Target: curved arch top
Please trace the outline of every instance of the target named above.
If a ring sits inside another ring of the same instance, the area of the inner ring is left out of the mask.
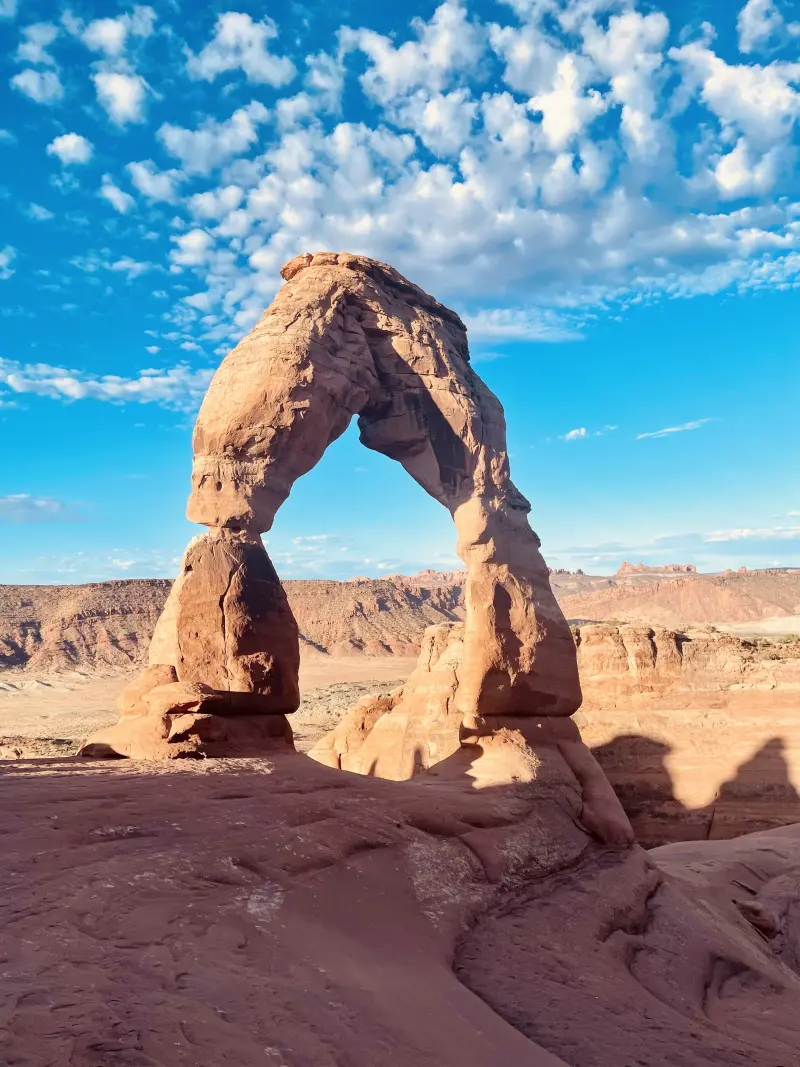
[[[346,254],[322,253],[297,257],[282,269],[286,282],[251,333],[223,360],[200,410],[194,436],[193,485],[187,517],[208,526],[267,531],[296,479],[311,469],[357,414],[363,444],[401,462],[422,487],[452,512],[476,495],[524,510],[528,505],[509,481],[502,407],[470,367],[466,331],[460,318],[383,263]]]

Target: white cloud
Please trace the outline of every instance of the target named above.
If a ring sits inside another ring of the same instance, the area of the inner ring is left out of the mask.
[[[610,79],[609,101],[621,105],[621,133],[628,155],[636,158],[657,159],[663,167],[664,132],[657,115],[659,107],[659,72],[664,60],[662,53],[669,31],[669,21],[662,12],[653,12],[643,16],[638,11],[627,11],[609,18],[607,31],[602,31],[590,20],[583,31],[586,51],[602,74]]]
[[[16,394],[34,394],[61,400],[73,401],[87,399],[117,403],[154,403],[174,409],[190,411],[197,407],[207,388],[213,374],[212,370],[193,370],[185,364],[179,364],[171,368],[158,370],[144,370],[134,377],[111,375],[98,376],[43,364],[23,364],[0,358],[0,385]]]
[[[564,341],[581,338],[596,316],[657,298],[800,286],[800,213],[793,183],[799,157],[800,63],[732,62],[718,54],[712,30],[693,31],[652,8],[644,15],[628,0],[519,0],[494,12],[499,25],[489,25],[458,0],[444,0],[427,19],[417,19],[390,38],[365,27],[343,30],[331,52],[306,57],[302,88],[271,103],[247,102],[225,117],[198,102],[196,125],[162,124],[146,159],[128,164],[126,177],[146,201],[174,204],[162,228],[175,235],[170,270],[183,277],[172,316],[192,314],[191,339],[220,352],[258,317],[279,284],[278,269],[294,253],[317,248],[345,248],[387,260],[462,312],[474,339]],[[212,41],[186,61],[192,78],[211,81],[228,71],[251,81],[287,80],[294,68],[277,51],[275,26],[232,11],[218,17]],[[126,114],[142,116],[150,89],[134,71],[128,54],[136,36],[117,19],[96,19],[94,77],[132,79],[140,98]],[[134,205],[120,177],[107,175],[99,192],[121,214]],[[360,121],[342,121],[338,109],[361,91]],[[84,36],[90,29],[75,19],[70,34]],[[176,162],[164,170],[165,148]]]
[[[740,51],[746,54],[763,51],[770,51],[782,45],[790,38],[800,36],[800,23],[786,23],[783,15],[774,0],[749,0],[739,12],[737,23],[738,37]]]
[[[731,136],[742,132],[753,145],[768,147],[791,134],[800,113],[800,95],[791,85],[800,78],[800,65],[775,62],[765,66],[756,63],[730,65],[701,42],[695,42],[671,51],[670,55],[678,61],[690,86],[699,88],[701,101],[718,118],[724,134]]]
[[[51,498],[22,493],[0,496],[0,522],[29,523],[61,521],[69,520],[77,517],[73,506],[63,501]]]
[[[30,218],[36,221],[49,221],[55,217],[54,213],[45,207],[36,203],[32,202],[27,209],[27,213]]]
[[[255,100],[235,111],[230,118],[222,122],[209,118],[195,131],[167,123],[158,130],[158,137],[168,152],[180,160],[185,171],[190,174],[206,174],[232,157],[246,152],[258,139],[258,126],[268,120],[269,113],[264,105]]]
[[[544,308],[521,309],[501,308],[480,311],[464,316],[470,337],[475,339],[514,340],[529,340],[547,342],[561,342],[582,339],[582,334],[560,315],[550,309]]]
[[[102,183],[98,195],[108,201],[116,211],[122,214],[126,214],[134,207],[135,203],[133,196],[119,188],[113,181],[110,175],[107,174],[102,176]]]
[[[116,272],[120,272],[125,274],[128,280],[132,280],[154,268],[152,263],[137,261],[128,256],[124,256],[119,259],[111,262],[107,265],[107,269]]]
[[[430,23],[416,17],[411,24],[417,39],[407,41],[396,47],[391,39],[369,29],[343,30],[339,36],[344,49],[360,49],[368,58],[371,64],[360,80],[368,96],[385,105],[420,88],[436,93],[445,90],[456,74],[463,72],[473,73],[485,46],[485,31],[477,24],[469,21],[465,7],[457,0],[446,0],[435,11]]]
[[[127,169],[135,188],[150,200],[171,202],[176,199],[178,184],[185,178],[181,172],[176,170],[158,171],[151,160],[128,163]]]
[[[27,69],[12,77],[11,85],[37,103],[44,104],[54,103],[63,97],[64,91],[57,72],[49,70],[41,71]]]
[[[782,527],[755,528],[740,528],[712,531],[705,533],[704,538],[707,543],[730,542],[756,540],[791,540],[800,539],[800,527]]]
[[[559,436],[559,440],[568,441],[584,440],[593,437],[603,436],[618,429],[616,425],[606,425],[601,429],[593,431],[589,431],[586,427],[580,427],[569,431],[565,434]]]
[[[171,239],[176,243],[176,248],[172,253],[171,257],[174,263],[183,266],[199,266],[207,262],[215,240],[207,231],[196,228]]]
[[[0,128],[0,144],[12,145],[17,142],[16,136],[9,130]]]
[[[103,18],[94,20],[88,24],[81,34],[82,41],[90,50],[103,53],[106,57],[117,57],[124,54],[129,37],[147,38],[152,34],[156,16],[152,8],[143,6],[135,6],[130,14],[124,14],[116,18]]]
[[[18,47],[15,57],[17,61],[34,65],[43,65],[56,66],[55,61],[47,50],[59,35],[59,28],[52,23],[42,22],[25,27],[22,31],[22,40]]]
[[[189,210],[195,218],[219,220],[235,209],[241,204],[245,191],[237,185],[230,185],[213,190],[193,195],[188,202]]]
[[[570,144],[607,107],[607,103],[598,91],[592,89],[585,92],[576,58],[567,54],[558,62],[552,87],[547,91],[533,96],[528,104],[532,111],[542,113],[541,128],[550,147],[558,151]]]
[[[16,250],[12,247],[7,245],[0,250],[0,280],[8,280],[14,274],[14,270],[11,265],[16,257]]]
[[[710,418],[697,419],[677,426],[664,428],[660,430],[638,434],[636,439],[655,438],[660,438],[677,433],[694,430],[698,429],[710,421],[715,421]]]
[[[15,17],[17,6],[17,0],[0,0],[0,18],[6,18],[11,19]]]
[[[56,137],[46,148],[47,153],[58,157],[62,164],[83,164],[89,161],[93,152],[93,145],[84,137],[75,133],[68,133]]]
[[[140,75],[106,70],[100,70],[91,76],[95,85],[98,101],[113,122],[121,126],[130,123],[140,123],[145,120],[144,105],[148,89],[147,83]]]
[[[107,248],[99,252],[90,251],[86,255],[73,257],[70,261],[70,265],[76,269],[88,274],[95,274],[101,271],[108,271],[116,273],[123,273],[128,281],[133,280],[148,271],[162,269],[157,265],[152,263],[138,261],[126,255],[115,259]]]
[[[287,57],[273,55],[269,50],[270,42],[279,36],[275,23],[269,17],[255,23],[249,14],[228,12],[218,15],[212,40],[196,55],[189,50],[187,54],[187,70],[190,77],[200,80],[212,81],[221,74],[240,69],[249,81],[279,87],[291,81],[296,73],[294,65]]]

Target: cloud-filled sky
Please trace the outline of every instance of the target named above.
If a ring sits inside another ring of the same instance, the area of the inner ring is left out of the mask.
[[[385,259],[460,312],[468,324],[475,366],[505,404],[514,479],[533,503],[532,519],[550,564],[607,573],[625,558],[696,563],[703,569],[800,564],[797,317],[800,280],[800,2],[764,0],[725,4],[709,0],[451,0],[378,5],[361,0],[283,5],[163,2],[143,5],[0,0],[0,422],[5,458],[0,486],[0,581],[46,582],[170,574],[193,528],[184,520],[192,418],[217,363],[257,319],[276,291],[281,264],[302,250],[341,249]],[[456,565],[450,518],[387,460],[363,449],[350,431],[294,490],[268,539],[282,575],[343,577]]]

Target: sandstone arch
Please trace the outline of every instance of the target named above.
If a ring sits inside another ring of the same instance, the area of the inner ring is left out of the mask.
[[[297,628],[261,541],[296,480],[318,463],[328,445],[357,417],[363,444],[399,461],[411,476],[452,514],[458,535],[457,551],[468,567],[464,629],[439,638],[438,653],[420,666],[407,687],[406,705],[393,719],[396,729],[406,713],[406,748],[422,745],[424,766],[453,751],[465,730],[481,735],[496,717],[568,717],[581,703],[575,652],[568,626],[552,594],[538,538],[528,523],[529,504],[510,480],[503,407],[470,366],[466,330],[460,318],[384,263],[348,254],[301,255],[282,268],[285,283],[252,332],[222,361],[203,402],[193,436],[194,460],[187,517],[211,529],[192,542],[151,644],[149,672],[126,705],[128,715],[184,713],[182,722],[164,721],[164,745],[193,745],[187,714],[254,721],[297,708]],[[203,720],[207,746],[213,751],[218,723]],[[408,774],[408,758],[389,775],[402,778]]]
[[[195,427],[192,488],[187,517],[212,528],[259,534],[268,530],[296,479],[311,469],[357,415],[362,443],[400,462],[412,477],[452,513],[458,534],[458,553],[469,568],[464,668],[457,699],[462,714],[570,714],[581,702],[571,635],[550,590],[547,569],[539,552],[539,540],[526,521],[529,505],[510,480],[503,412],[499,402],[470,367],[466,331],[461,319],[386,265],[360,257],[324,253],[297,257],[281,271],[287,282],[249,336],[222,362],[204,401]]]

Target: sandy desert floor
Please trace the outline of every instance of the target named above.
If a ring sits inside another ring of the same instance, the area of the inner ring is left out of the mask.
[[[133,675],[129,672],[103,675],[82,671],[68,671],[32,677],[29,673],[6,671],[0,682],[0,758],[12,758],[71,754],[82,740],[100,727],[118,721],[115,699]],[[297,748],[305,751],[324,732],[336,725],[344,713],[366,694],[394,688],[408,677],[416,663],[416,657],[384,657],[343,656],[307,658],[301,664],[300,678],[303,703],[292,719]]]

